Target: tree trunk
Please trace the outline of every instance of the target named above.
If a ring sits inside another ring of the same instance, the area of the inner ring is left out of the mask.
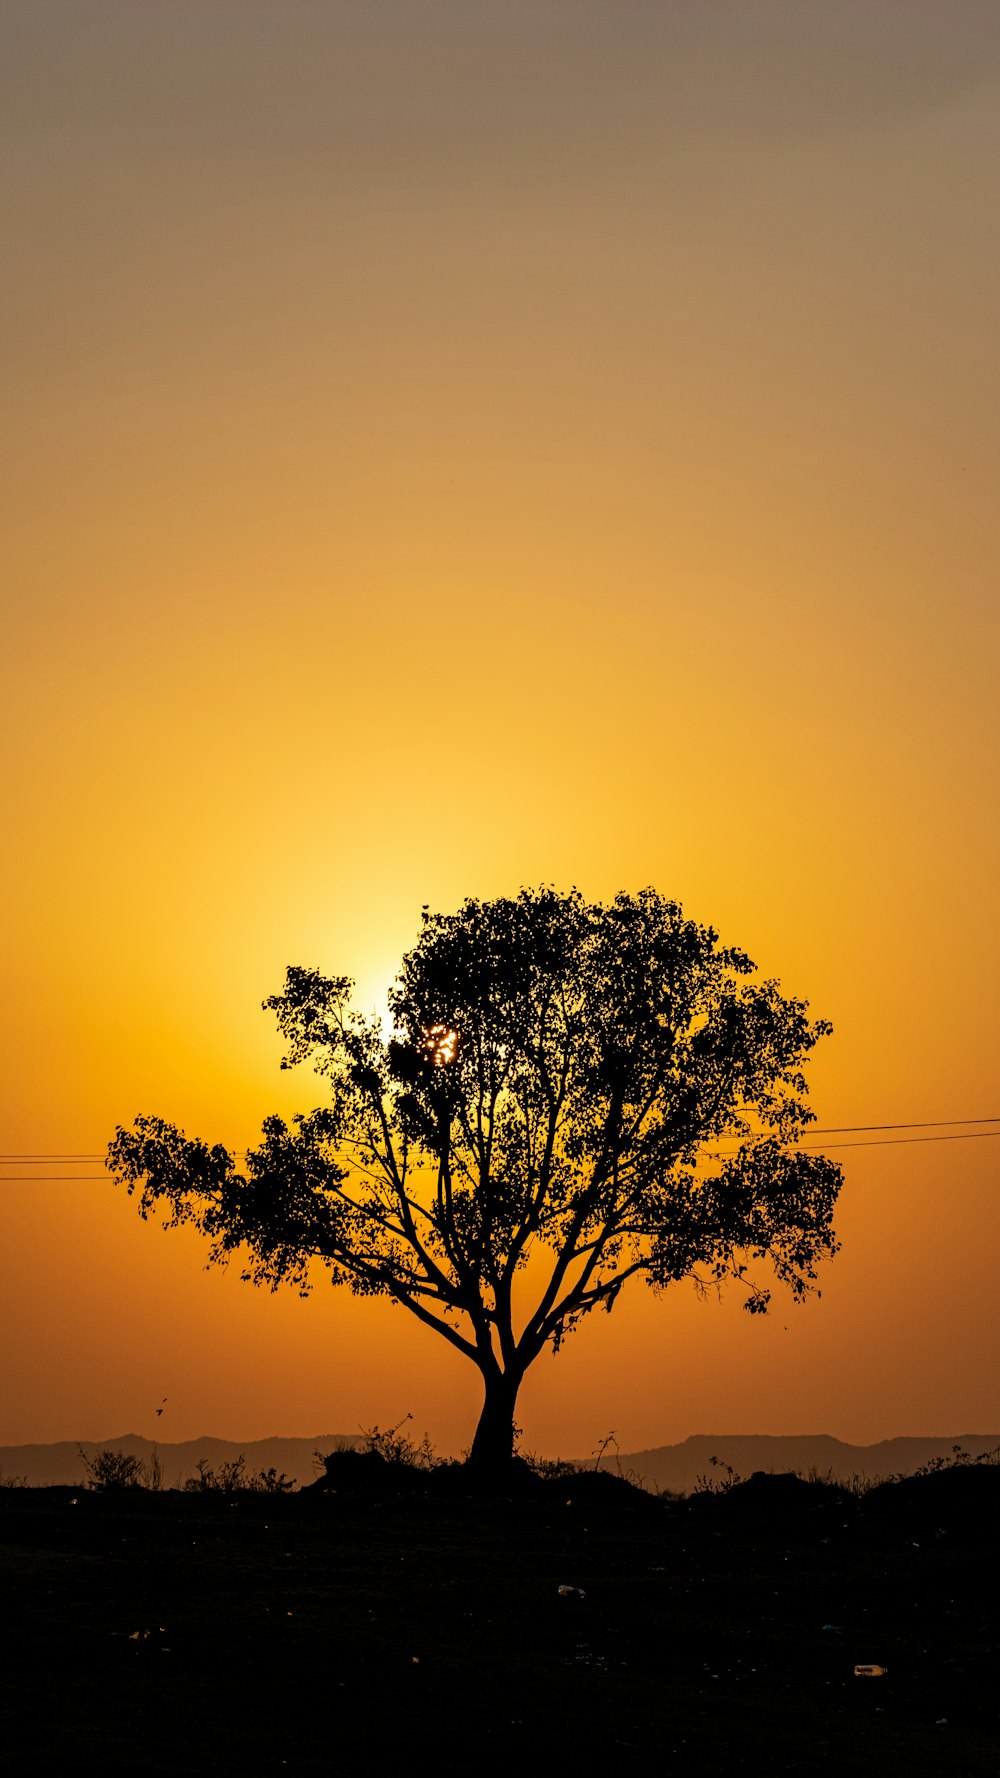
[[[484,1371],[485,1399],[468,1460],[469,1466],[482,1473],[499,1472],[510,1466],[514,1452],[514,1410],[522,1375],[501,1372],[499,1368]]]

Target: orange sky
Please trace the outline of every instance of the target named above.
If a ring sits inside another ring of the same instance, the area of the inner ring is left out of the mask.
[[[242,1147],[268,1111],[306,1109],[323,1095],[306,1075],[279,1075],[280,1041],[259,1005],[293,962],[356,975],[365,1007],[381,996],[420,913],[546,881],[600,898],[650,883],[739,944],[837,1028],[813,1059],[813,1102],[822,1126],[996,1115],[996,767],[1000,18],[992,1],[562,0],[183,0],[14,1],[0,20],[5,165],[3,815],[6,836],[2,1151],[93,1155],[140,1110]],[[641,1285],[529,1378],[519,1412],[531,1447],[585,1453],[613,1426],[626,1449],[709,1431],[831,1432],[852,1439],[996,1429],[998,1140],[844,1150],[843,1251],[823,1279],[823,1300],[758,1321],[680,1289],[657,1301]],[[158,1431],[163,1438],[329,1432],[413,1415],[444,1450],[469,1441],[477,1407],[476,1374],[388,1307],[334,1295],[268,1298],[202,1266],[197,1240],[146,1227],[112,1186],[0,1169],[1,1442]]]

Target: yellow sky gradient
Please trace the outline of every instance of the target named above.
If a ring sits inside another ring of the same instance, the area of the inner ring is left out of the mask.
[[[738,944],[836,1027],[812,1061],[813,1102],[822,1127],[997,1115],[997,636],[1000,17],[992,3],[770,0],[399,0],[211,0],[208,4],[16,3],[0,19],[5,156],[3,826],[6,835],[2,1151],[98,1155],[118,1124],[146,1111],[240,1147],[266,1115],[320,1102],[310,1076],[279,1074],[280,1041],[259,1004],[295,962],[356,976],[363,1006],[380,998],[420,913],[546,881],[600,898],[650,883]],[[852,1439],[996,1429],[998,1141],[843,1150],[842,1253],[824,1275],[822,1301],[757,1320],[679,1289],[656,1301],[641,1285],[528,1377],[519,1412],[534,1449],[584,1453],[613,1426],[626,1449],[706,1431],[831,1432]],[[4,1339],[0,1442],[158,1431],[163,1438],[348,1430],[412,1413],[444,1450],[472,1436],[478,1381],[469,1366],[386,1307],[331,1293],[271,1298],[202,1268],[197,1240],[158,1233],[107,1182],[20,1182],[21,1167],[0,1166],[0,1315]]]

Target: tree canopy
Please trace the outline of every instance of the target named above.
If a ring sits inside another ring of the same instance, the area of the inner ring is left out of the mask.
[[[797,1300],[814,1286],[817,1263],[837,1251],[831,1218],[842,1177],[835,1163],[799,1142],[813,1116],[806,1103],[805,1059],[830,1026],[756,973],[749,958],[651,889],[592,905],[578,892],[544,888],[490,901],[467,900],[454,915],[423,913],[421,931],[389,994],[391,1028],[350,1008],[351,980],[289,967],[283,992],[266,1000],[287,1043],[284,1068],[308,1061],[329,1084],[328,1103],[289,1122],[271,1116],[241,1169],[227,1149],[191,1139],[158,1117],[140,1117],[109,1144],[109,1169],[138,1198],[141,1215],[165,1205],[169,1223],[192,1222],[209,1238],[213,1261],[242,1252],[248,1281],[309,1289],[319,1267],[354,1293],[388,1295],[447,1341],[481,1371],[486,1396],[470,1457],[487,1466],[510,1458],[517,1391],[530,1364],[596,1308],[611,1309],[627,1280],[641,1275],[655,1291],[687,1278],[703,1288],[734,1280],[752,1313],[767,1310],[771,1290],[752,1269],[761,1260]]]

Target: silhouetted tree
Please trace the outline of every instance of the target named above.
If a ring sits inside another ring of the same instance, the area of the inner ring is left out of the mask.
[[[209,1237],[214,1261],[242,1248],[248,1281],[308,1289],[311,1261],[359,1295],[388,1295],[480,1369],[486,1394],[470,1460],[487,1467],[510,1459],[517,1392],[529,1365],[597,1306],[610,1310],[628,1279],[641,1274],[656,1291],[688,1277],[704,1288],[731,1276],[745,1288],[748,1310],[765,1310],[770,1292],[750,1278],[749,1261],[764,1258],[797,1299],[812,1286],[817,1261],[837,1251],[831,1223],[841,1170],[797,1141],[814,1114],[805,1107],[804,1058],[830,1026],[807,1019],[807,1003],[782,996],[776,982],[755,980],[751,960],[651,890],[599,905],[545,888],[490,902],[468,901],[453,916],[428,913],[390,993],[392,1031],[348,1008],[351,981],[290,967],[283,993],[267,1000],[288,1043],[285,1068],[307,1060],[329,1081],[330,1103],[288,1124],[272,1116],[241,1171],[224,1148],[196,1141],[157,1118],[141,1117],[109,1145],[110,1171],[139,1197],[143,1217],[162,1201],[172,1223],[193,1222]]]

